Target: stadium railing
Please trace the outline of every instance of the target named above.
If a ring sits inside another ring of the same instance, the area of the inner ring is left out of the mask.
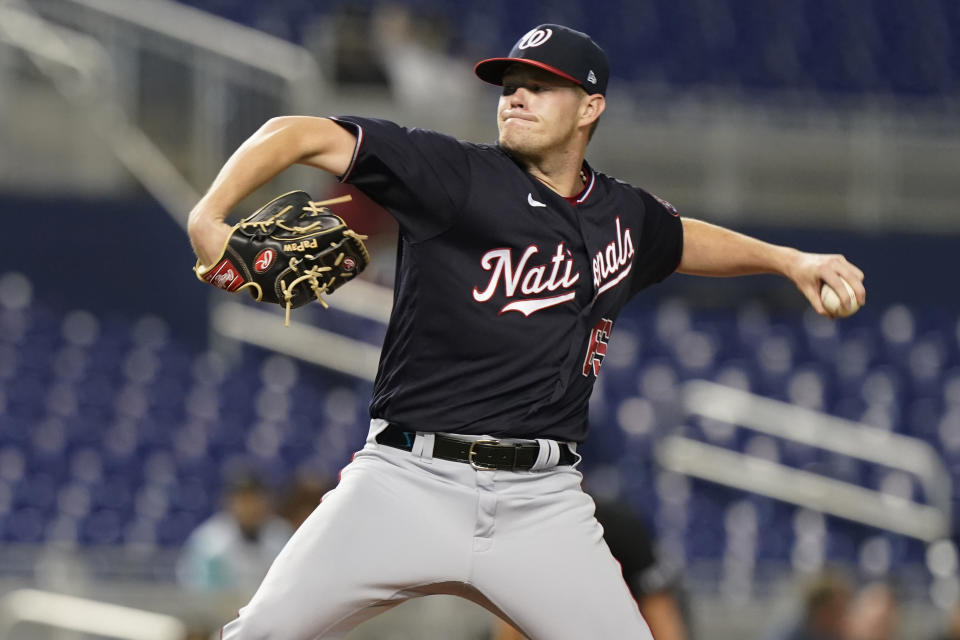
[[[657,446],[656,455],[661,465],[675,472],[770,497],[929,542],[950,536],[951,521],[951,480],[943,462],[931,445],[921,439],[894,433],[704,380],[693,380],[684,385],[681,404],[687,416],[700,416],[905,472],[917,477],[924,488],[930,504],[893,496],[858,485],[679,435],[666,436]]]

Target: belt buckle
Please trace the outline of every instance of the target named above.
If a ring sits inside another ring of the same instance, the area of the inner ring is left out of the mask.
[[[471,442],[468,452],[468,461],[471,467],[479,471],[494,470],[498,470],[498,467],[494,466],[486,466],[475,463],[474,459],[476,454],[475,447],[480,444],[494,445],[495,446],[501,444],[499,440],[491,439],[482,439]]]

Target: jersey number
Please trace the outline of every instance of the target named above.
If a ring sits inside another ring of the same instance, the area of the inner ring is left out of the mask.
[[[608,341],[612,332],[612,320],[607,319],[603,319],[594,326],[590,333],[589,343],[582,371],[583,376],[589,376],[592,370],[594,376],[598,375],[604,357],[607,351]]]

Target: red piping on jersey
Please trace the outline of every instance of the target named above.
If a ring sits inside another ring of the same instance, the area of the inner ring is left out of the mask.
[[[586,188],[585,192],[582,196],[577,199],[576,204],[581,204],[588,198],[592,191],[595,185],[595,173],[591,170],[590,181]]]
[[[363,128],[359,124],[335,118],[329,118],[332,120],[339,123],[340,122],[354,126],[357,131],[357,138],[354,151],[349,165],[345,173],[337,179],[341,183],[346,183],[354,168],[363,140]]]
[[[583,203],[589,196],[595,184],[595,175],[591,168],[590,180],[581,190],[578,194],[569,197],[563,196],[571,205],[576,206]]]

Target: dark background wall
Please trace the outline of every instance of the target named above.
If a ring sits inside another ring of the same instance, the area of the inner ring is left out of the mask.
[[[148,313],[157,315],[168,321],[173,332],[180,340],[199,346],[206,336],[208,291],[192,272],[195,259],[185,232],[146,194],[124,201],[84,201],[73,198],[44,200],[6,197],[0,200],[0,215],[5,222],[0,260],[0,272],[18,271],[27,275],[34,287],[34,299],[57,311],[85,309],[102,316],[119,314],[132,317]]]

